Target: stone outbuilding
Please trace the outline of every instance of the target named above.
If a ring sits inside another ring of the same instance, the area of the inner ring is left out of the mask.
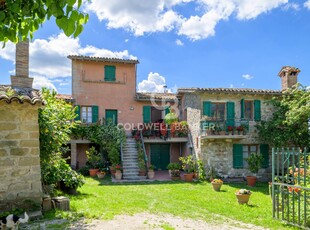
[[[38,110],[45,103],[39,90],[32,89],[32,79],[28,77],[28,52],[29,46],[28,42],[23,42],[17,45],[16,58],[16,76],[11,76],[12,86],[0,86],[0,179],[0,211],[8,211],[14,208],[22,208],[26,210],[37,210],[41,209],[42,193],[41,177],[40,158],[39,135]]]

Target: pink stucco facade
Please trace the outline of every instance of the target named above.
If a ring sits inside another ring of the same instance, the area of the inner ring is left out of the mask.
[[[135,100],[136,88],[136,71],[137,67],[136,64],[128,63],[100,62],[73,60],[72,63],[72,74],[73,78],[72,83],[72,96],[75,100],[75,105],[86,106],[91,106],[95,105],[99,107],[99,120],[105,118],[105,110],[117,110],[118,114],[118,123],[133,123],[135,124],[143,122],[142,110],[144,105],[150,105],[150,102],[141,102]],[[108,82],[104,81],[104,65],[112,65],[116,67],[116,78],[115,82]]]

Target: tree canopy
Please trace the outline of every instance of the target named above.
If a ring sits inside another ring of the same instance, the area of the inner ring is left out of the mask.
[[[63,30],[66,36],[72,36],[77,37],[83,30],[83,26],[88,20],[88,14],[79,11],[83,0],[0,0],[0,41],[4,42],[11,41],[15,43],[30,37],[33,38],[33,34],[45,20],[54,17],[58,27]]]
[[[260,139],[266,143],[270,143],[272,145],[276,147],[287,147],[292,146],[304,148],[305,147],[310,147],[310,133],[309,129],[310,109],[310,89],[302,85],[298,85],[291,89],[285,90],[280,98],[275,98],[269,103],[272,103],[275,109],[273,116],[269,121],[263,121],[257,126],[259,134]]]

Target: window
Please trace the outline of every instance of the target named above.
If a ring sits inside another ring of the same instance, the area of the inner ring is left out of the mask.
[[[253,120],[253,101],[244,101],[244,118],[249,120]]]
[[[225,114],[225,104],[223,103],[213,103],[212,101],[211,106],[211,118],[214,120],[224,120]]]
[[[92,107],[90,106],[83,106],[81,107],[82,111],[82,122],[85,123],[92,123]]]
[[[242,152],[243,150],[243,164],[244,168],[248,168],[248,162],[247,164],[246,160],[250,155],[250,154],[254,153],[258,153],[258,146],[256,145],[243,145]]]
[[[248,164],[245,159],[249,157],[251,153],[257,153],[259,152],[262,156],[263,157],[262,168],[268,168],[269,166],[269,146],[266,144],[262,144],[258,145],[258,144],[247,145],[237,144],[233,144],[233,168],[239,169],[244,168],[248,168]]]
[[[116,70],[116,67],[114,66],[105,66],[104,79],[106,81],[108,81],[112,82],[116,80],[115,74]]]

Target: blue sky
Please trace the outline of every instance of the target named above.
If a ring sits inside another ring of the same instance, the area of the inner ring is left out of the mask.
[[[126,58],[136,58],[141,62],[138,66],[137,79],[140,91],[152,91],[163,92],[163,86],[167,85],[170,90],[175,92],[177,87],[226,87],[273,89],[280,89],[280,79],[277,75],[282,66],[288,65],[300,68],[299,83],[310,86],[310,23],[310,0],[291,1],[287,0],[158,0],[154,1],[128,0],[93,0],[83,6],[83,10],[89,13],[90,19],[78,39],[68,38],[59,30],[53,21],[48,21],[36,32],[33,40],[30,45],[30,74],[35,80],[34,88],[45,86],[56,89],[60,93],[71,94],[71,61],[65,57],[70,54]],[[0,50],[0,84],[10,84],[10,75],[14,74],[14,63],[15,49],[13,44],[8,43],[4,49]]]

